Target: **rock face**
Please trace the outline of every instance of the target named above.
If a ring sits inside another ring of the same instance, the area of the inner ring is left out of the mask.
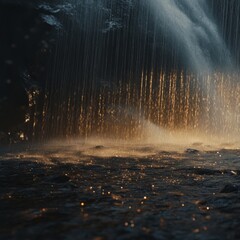
[[[46,23],[42,17],[43,11],[47,11],[37,8],[36,3],[27,1],[0,1],[0,28],[2,36],[0,42],[0,63],[1,67],[0,74],[0,132],[10,132],[20,128],[27,128],[24,125],[26,113],[29,111],[28,107],[29,103],[28,94],[36,86],[40,87],[44,86],[43,77],[45,75],[46,57],[47,53],[49,52],[50,34],[49,34],[53,27]]]

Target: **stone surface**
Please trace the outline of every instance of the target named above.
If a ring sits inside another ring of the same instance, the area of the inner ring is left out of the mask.
[[[240,196],[235,190],[240,183],[239,172],[239,150],[226,150],[219,152],[223,155],[219,158],[215,151],[186,157],[185,153],[162,151],[151,148],[151,156],[137,156],[137,152],[143,154],[140,148],[132,149],[136,156],[121,156],[121,148],[112,148],[112,152],[120,152],[117,156],[99,156],[99,149],[89,146],[80,145],[72,146],[55,145],[51,147],[31,147],[24,145],[20,145],[9,148],[1,148],[0,163],[0,239],[127,239],[238,239],[240,222],[239,213],[239,206]],[[232,182],[223,188],[222,187],[225,182]],[[112,147],[106,146],[108,150]]]

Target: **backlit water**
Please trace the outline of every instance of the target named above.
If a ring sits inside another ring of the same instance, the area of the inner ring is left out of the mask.
[[[0,152],[0,234],[2,239],[90,239],[94,240],[121,239],[239,239],[240,219],[239,215],[240,169],[239,133],[240,91],[238,68],[239,60],[239,13],[240,5],[238,1],[193,0],[132,0],[62,1],[51,4],[44,3],[38,6],[52,14],[43,16],[44,22],[56,28],[57,41],[49,60],[49,68],[45,89],[29,91],[29,106],[31,110],[26,119],[36,142],[1,147]]]
[[[238,141],[239,110],[239,77],[237,65],[237,52],[236,48],[238,19],[232,20],[232,24],[226,15],[232,12],[227,8],[231,7],[234,15],[238,7],[238,3],[227,4],[222,3],[219,16],[214,15],[214,11],[220,7],[215,7],[214,2],[181,0],[177,1],[113,1],[62,1],[55,5],[41,5],[42,8],[49,9],[58,16],[57,29],[58,39],[49,68],[49,76],[46,86],[41,119],[32,116],[33,134],[45,138],[68,138],[75,137],[88,138],[94,136],[106,138],[133,139],[144,140],[149,133],[147,126],[154,125],[161,131],[168,131],[170,135],[177,131],[186,132],[220,138],[225,142],[233,142]],[[225,34],[234,35],[234,41],[230,42]],[[217,19],[222,15],[226,17],[225,21]]]

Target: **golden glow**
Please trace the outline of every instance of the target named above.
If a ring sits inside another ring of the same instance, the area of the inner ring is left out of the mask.
[[[51,131],[57,133],[61,133],[67,137],[72,136],[78,136],[88,138],[93,136],[98,137],[109,137],[126,140],[133,139],[146,139],[146,125],[152,124],[163,129],[167,129],[173,133],[177,131],[201,133],[209,136],[220,135],[231,138],[235,135],[239,136],[238,128],[240,121],[240,91],[239,76],[236,74],[229,75],[227,74],[217,73],[205,76],[197,76],[190,74],[173,72],[169,74],[162,72],[157,75],[152,74],[146,74],[142,73],[139,82],[130,79],[129,81],[121,81],[112,88],[106,86],[106,84],[90,91],[83,88],[81,92],[71,95],[58,106],[54,109],[44,108],[43,123],[43,133],[47,132],[48,125],[45,123],[52,120]],[[45,100],[49,102],[55,100],[47,95]]]

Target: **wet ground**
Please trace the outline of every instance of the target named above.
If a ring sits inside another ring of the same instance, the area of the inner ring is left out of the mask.
[[[205,150],[197,151],[198,147],[176,152],[172,150],[164,151],[154,146],[125,146],[115,147],[102,145],[70,144],[59,144],[40,146],[13,146],[1,148],[0,163],[0,239],[91,239],[95,240],[112,239],[240,239],[240,150]]]

